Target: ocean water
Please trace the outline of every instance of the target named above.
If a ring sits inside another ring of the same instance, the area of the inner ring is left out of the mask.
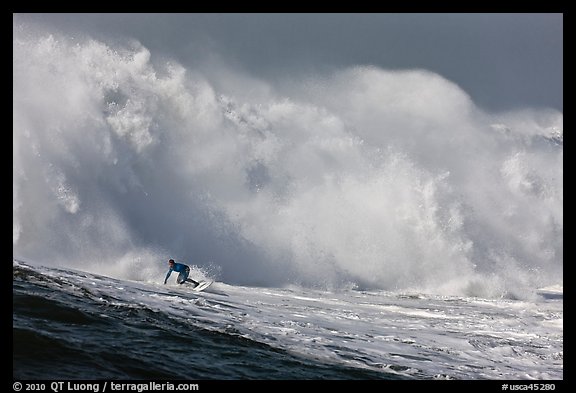
[[[335,379],[382,378],[378,373],[343,365],[324,364],[257,341],[244,336],[230,324],[227,308],[233,309],[235,305],[218,302],[218,298],[207,300],[191,291],[133,283],[84,273],[41,268],[37,269],[17,262],[14,266],[13,334],[14,352],[13,375],[15,379],[269,379]],[[211,309],[222,315],[209,322],[202,315]]]
[[[15,379],[106,379],[261,380],[265,379],[332,380],[364,379],[377,380],[416,379],[514,379],[563,380],[563,299],[558,288],[541,293],[535,301],[498,300],[354,290],[330,292],[298,288],[268,288],[244,287],[215,283],[207,290],[199,293],[177,285],[124,280],[67,269],[39,267],[14,260],[13,307],[13,375]]]
[[[548,108],[525,108],[499,113],[483,111],[458,85],[428,70],[388,70],[362,65],[294,79],[260,80],[224,63],[197,70],[159,53],[153,53],[132,38],[108,40],[80,35],[71,36],[13,19],[13,131],[14,377],[44,378],[48,372],[65,377],[168,377],[228,379],[399,378],[427,379],[562,378],[563,198],[563,113]],[[169,257],[192,266],[192,278],[216,280],[211,290],[197,295],[170,285],[162,286]]]

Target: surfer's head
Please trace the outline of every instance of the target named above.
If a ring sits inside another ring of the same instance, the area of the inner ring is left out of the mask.
[[[175,263],[173,259],[169,259],[168,263],[171,265],[173,265]]]

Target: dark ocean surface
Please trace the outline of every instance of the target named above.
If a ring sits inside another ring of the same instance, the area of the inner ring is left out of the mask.
[[[75,295],[59,288],[58,280],[47,280],[30,269],[15,266],[13,288],[13,378],[18,379],[257,379],[362,379],[402,378],[391,374],[315,362],[240,336],[234,330],[218,332],[195,326],[193,318],[181,319],[144,307],[110,305],[94,299],[90,292],[81,290]]]
[[[201,293],[169,283],[124,280],[71,269],[29,265],[15,260],[13,267],[13,379],[99,379],[260,380],[441,379],[563,379],[563,294],[557,290],[542,291],[533,301],[436,296],[417,294],[351,290],[334,292],[301,288],[266,288],[233,286],[217,282]]]

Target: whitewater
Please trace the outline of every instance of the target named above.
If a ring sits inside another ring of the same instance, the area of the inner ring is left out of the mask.
[[[29,379],[65,378],[178,379],[307,379],[452,380],[456,379],[559,380],[563,379],[563,302],[558,287],[543,291],[536,302],[391,292],[346,290],[337,292],[298,287],[259,288],[216,283],[201,294],[176,285],[118,279],[62,268],[33,267],[20,261],[14,261],[14,377]]]
[[[176,371],[176,378],[272,379],[276,378],[563,379],[563,114],[550,108],[525,108],[499,113],[483,111],[459,86],[428,70],[388,70],[366,65],[297,77],[285,76],[272,81],[256,78],[222,63],[208,69],[192,68],[149,50],[133,39],[108,41],[44,30],[15,21],[13,31],[13,210],[14,376],[85,378],[170,376],[160,361],[185,359],[191,367]],[[191,277],[216,281],[209,290],[198,295],[172,284],[162,285],[169,257],[193,267]],[[208,348],[195,355],[170,351],[174,340],[157,339],[157,333],[173,329],[191,343],[204,342]],[[122,370],[123,359],[112,356],[114,333],[127,358],[143,364],[141,370]],[[198,360],[187,355],[229,364],[216,370],[198,369]],[[62,360],[49,357],[41,348],[63,350]],[[133,331],[142,331],[137,346],[128,345]],[[93,357],[100,358],[100,371],[94,373]],[[40,353],[28,352],[32,341]]]

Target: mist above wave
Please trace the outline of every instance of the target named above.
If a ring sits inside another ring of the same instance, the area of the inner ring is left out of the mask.
[[[521,296],[530,288],[562,282],[563,245],[563,115],[543,108],[495,114],[483,112],[457,85],[427,70],[392,71],[361,66],[287,82],[256,80],[221,64],[209,75],[169,60],[159,60],[137,42],[120,46],[90,39],[81,40],[53,34],[27,35],[16,29],[13,40],[13,242],[15,255],[45,263],[67,265],[141,280],[163,275],[168,257],[216,271],[220,279],[231,283],[265,285],[299,284],[333,288],[348,286],[490,296]]]

